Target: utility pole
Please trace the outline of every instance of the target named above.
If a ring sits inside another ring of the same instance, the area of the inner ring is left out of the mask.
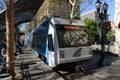
[[[6,62],[9,63],[11,63],[6,65],[8,73],[12,75],[12,80],[16,80],[14,78],[15,74],[14,69],[14,41],[15,43],[14,34],[14,0],[6,0],[6,7],[7,5],[6,14],[6,36],[7,50],[7,57]]]

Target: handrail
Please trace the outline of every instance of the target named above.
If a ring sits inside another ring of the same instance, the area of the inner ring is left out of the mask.
[[[4,58],[0,57],[0,58],[4,60],[2,61],[4,62],[0,63],[1,68],[0,66],[0,69],[7,68],[2,66],[8,64],[20,64],[18,63],[23,64],[23,62],[24,58],[22,57],[16,57],[16,59],[20,61],[20,62],[13,60],[15,61],[10,62],[6,62],[5,63]]]
[[[17,62],[19,61],[14,61],[10,62],[4,62],[1,64],[12,64]],[[18,58],[18,59],[22,61],[25,59],[23,58]],[[17,58],[16,58],[16,59],[17,59]]]
[[[12,76],[9,74],[1,74],[0,76],[0,80],[12,80]]]

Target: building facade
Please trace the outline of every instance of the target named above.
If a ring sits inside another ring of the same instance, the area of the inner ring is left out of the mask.
[[[120,36],[120,26],[118,26],[120,23],[120,1],[119,0],[115,0],[115,13],[114,17],[115,31],[115,41],[119,48],[118,47],[118,52],[120,55],[120,38],[119,40]]]
[[[85,18],[89,18],[94,20],[98,23],[100,23],[99,13],[98,15],[97,11],[91,11],[81,16],[81,19],[84,20]],[[106,22],[107,21],[109,21],[109,18],[107,14]]]
[[[95,21],[99,23],[100,22],[99,17],[96,11],[91,11],[87,13],[82,15],[81,18],[83,21],[85,18],[89,18],[95,20],[97,20]]]

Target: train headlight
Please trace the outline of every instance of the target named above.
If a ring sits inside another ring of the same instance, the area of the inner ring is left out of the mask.
[[[60,59],[64,58],[65,57],[64,53],[66,53],[64,51],[60,51],[59,55]]]
[[[89,54],[92,55],[93,51],[92,53],[92,48],[89,49]]]

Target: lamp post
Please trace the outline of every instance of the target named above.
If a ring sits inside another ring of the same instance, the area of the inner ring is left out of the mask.
[[[107,10],[109,6],[108,5],[105,1],[104,4],[102,5],[102,2],[100,0],[97,0],[97,2],[95,4],[98,13],[99,15],[99,17],[101,21],[100,23],[101,23],[101,26],[100,26],[101,27],[101,55],[100,58],[97,64],[98,66],[108,66],[109,65],[105,57],[105,37],[106,37],[106,30],[105,30],[105,27],[103,26],[103,22],[106,21],[106,18],[107,18]],[[101,7],[102,6],[102,7]]]

